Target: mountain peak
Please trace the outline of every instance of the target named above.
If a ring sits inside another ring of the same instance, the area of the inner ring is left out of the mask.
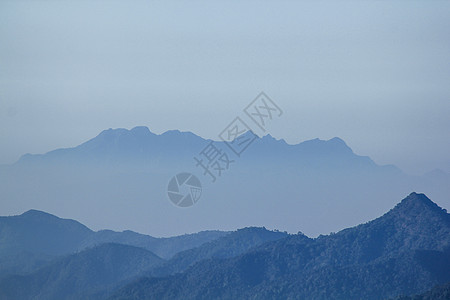
[[[34,227],[37,223],[40,226],[56,226],[57,231],[64,227],[77,231],[88,232],[88,233],[92,231],[89,228],[75,220],[71,219],[65,219],[46,212],[34,209],[30,209],[22,214],[21,215],[13,216],[13,218],[17,218],[21,220],[27,224],[34,229],[39,229]]]
[[[346,145],[345,141],[338,137],[334,137],[334,138],[328,140],[328,142],[336,143],[337,144],[341,144],[347,146],[347,143]]]
[[[124,128],[114,128],[116,129],[111,128],[102,131],[98,136],[103,136],[101,137],[108,136],[115,136],[113,137],[126,134],[124,135],[144,136],[151,135],[152,133],[147,126],[137,126],[129,130]]]
[[[262,137],[263,140],[268,141],[280,143],[286,145],[287,145],[286,141],[283,139],[282,138],[278,139],[269,134],[267,134]]]
[[[432,201],[425,195],[420,193],[413,192],[405,198],[390,211],[395,212],[400,215],[415,216],[425,216],[438,215],[444,217],[444,219],[449,219],[446,210],[441,208],[437,204]]]
[[[200,138],[199,136],[194,133],[190,131],[181,131],[177,129],[172,129],[174,130],[168,130],[159,135],[162,136],[170,136],[177,137],[190,136],[194,136]]]
[[[353,151],[347,144],[344,140],[338,137],[335,137],[324,142],[327,144],[331,147],[337,150],[338,149],[344,150],[345,151],[349,151],[353,153]]]
[[[102,131],[98,134],[98,137],[102,136],[109,136],[116,135],[130,131],[124,128],[110,128]]]
[[[31,209],[25,212],[20,215],[21,217],[32,218],[59,218],[47,212],[46,212],[34,209]]]
[[[403,206],[414,207],[418,205],[425,205],[429,207],[433,207],[436,208],[439,206],[436,204],[428,198],[425,194],[421,193],[412,192],[405,198],[400,202],[398,206]]]
[[[154,135],[155,134],[151,132],[148,127],[144,126],[136,126],[130,130],[130,133],[136,136],[143,137],[150,135]]]

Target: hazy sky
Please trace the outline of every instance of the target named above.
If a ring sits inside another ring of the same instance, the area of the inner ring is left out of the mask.
[[[450,172],[450,1],[444,1],[313,1],[309,2],[279,1],[33,1],[0,1],[0,163],[12,163],[25,152],[42,153],[56,148],[74,146],[94,136],[104,129],[145,125],[157,134],[173,128],[193,132],[212,139],[263,89],[284,111],[284,115],[272,123],[270,134],[292,143],[314,138],[328,139],[337,136],[343,138],[358,154],[371,156],[379,164],[396,164],[407,172],[422,173],[438,167]]]

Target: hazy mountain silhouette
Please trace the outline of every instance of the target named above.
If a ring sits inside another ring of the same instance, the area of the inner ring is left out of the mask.
[[[71,252],[78,248],[82,241],[88,236],[93,234],[94,232],[85,226],[78,222],[73,220],[62,219],[50,214],[36,210],[29,210],[21,215],[6,217],[0,217],[0,235],[2,243],[0,245],[0,253],[5,253],[23,251],[28,251],[36,253],[43,253],[51,255],[57,255],[66,254]]]
[[[0,275],[11,274],[21,274],[28,273],[39,268],[58,256],[70,254],[89,247],[111,242],[140,247],[151,251],[161,257],[169,258],[178,252],[193,248],[228,234],[227,232],[213,231],[208,231],[167,238],[157,238],[129,231],[117,232],[106,230],[95,232],[75,220],[62,219],[47,213],[35,210],[30,210],[18,216],[0,217]]]
[[[168,131],[160,135],[155,134],[149,131],[147,127],[140,126],[130,130],[124,129],[110,129],[102,131],[98,136],[80,145],[73,148],[59,149],[40,155],[24,154],[16,164],[74,164],[99,164],[118,165],[138,163],[148,164],[152,166],[157,166],[162,163],[171,164],[172,161],[178,157],[192,157],[192,153],[198,152],[198,146],[206,141],[190,132],[181,132],[177,130]]]
[[[19,274],[29,272],[40,267],[59,255],[71,253],[78,249],[84,239],[94,234],[90,229],[80,223],[73,220],[68,220],[62,219],[47,213],[35,210],[30,210],[19,216],[0,217],[0,275],[15,273]]]
[[[212,140],[206,140],[190,132],[181,132],[177,130],[168,131],[159,135],[153,133],[146,127],[140,126],[130,130],[122,129],[110,129],[103,131],[96,137],[74,148],[58,149],[42,155],[24,154],[16,164],[20,165],[29,164],[65,164],[76,163],[77,165],[95,163],[113,165],[119,165],[137,163],[153,167],[178,167],[187,163],[192,164],[192,157],[200,152],[205,145]],[[271,157],[276,159],[266,161],[269,163],[274,162],[287,161],[297,167],[311,166],[336,167],[356,167],[369,169],[379,167],[368,157],[360,156],[355,154],[342,139],[336,137],[327,141],[316,139],[293,145],[289,145],[283,140],[278,140],[269,135],[257,139],[245,153],[247,157],[244,163],[255,162],[260,163],[260,158]],[[387,166],[383,168],[398,172],[400,171],[394,166]],[[225,149],[229,150],[223,142],[219,141],[218,144]],[[248,132],[242,136],[252,136],[253,132]],[[267,163],[262,165],[267,167]]]
[[[270,231],[264,228],[258,228],[252,227],[238,230],[222,237],[194,248],[177,253],[168,261],[152,269],[148,274],[154,276],[159,276],[168,275],[183,271],[197,262],[207,259],[220,259],[238,256],[254,247],[258,246],[267,242],[277,240],[288,236],[288,233]]]
[[[88,236],[86,240],[78,239],[78,243],[72,242],[73,249],[65,248],[59,251],[52,251],[54,255],[70,251],[78,247],[83,247],[94,242],[100,244],[82,251],[49,260],[40,267],[25,274],[4,276],[0,281],[0,299],[103,299],[118,288],[137,276],[145,274],[168,274],[182,271],[200,260],[234,257],[266,242],[287,237],[286,233],[269,231],[264,228],[247,228],[228,233],[214,231],[163,239],[158,239],[129,232],[120,233],[105,230],[97,233],[88,229],[76,221],[60,219],[52,215],[37,211],[31,211],[19,216],[3,218],[9,226],[2,228],[10,232],[21,231],[21,235],[17,234],[9,236],[7,242],[17,245],[21,249],[31,243],[27,239],[30,229],[26,226],[31,218],[35,227],[33,233],[39,236],[48,236],[46,242],[50,242],[56,248],[60,247],[58,240],[52,241],[50,233],[54,233],[56,226],[58,233],[64,233],[64,229],[82,228]],[[178,252],[172,259],[165,261],[146,249],[123,244],[104,242],[112,239],[123,242],[139,244],[143,247],[155,247],[159,250]],[[199,244],[199,237],[206,234],[203,239],[211,240],[195,248],[195,244]],[[37,244],[30,252],[37,249],[48,252],[47,248],[42,249]],[[73,231],[67,230],[68,235]],[[165,241],[158,244],[158,240]],[[20,218],[20,222],[15,221]],[[96,238],[99,233],[100,237]]]
[[[90,247],[92,246],[111,242],[141,247],[150,251],[167,260],[177,253],[183,251],[200,246],[204,244],[219,238],[224,237],[230,234],[229,232],[220,231],[216,230],[202,231],[198,233],[188,234],[165,238],[157,238],[128,230],[121,232],[117,232],[110,230],[100,230],[94,235],[90,236],[81,243],[80,248]]]
[[[214,142],[216,146],[228,155],[232,163],[213,184],[211,178],[194,160],[211,141],[189,132],[169,131],[162,134],[154,134],[145,127],[137,127],[130,130],[122,129],[110,129],[102,132],[94,138],[76,147],[56,150],[40,155],[25,154],[16,164],[0,167],[0,210],[10,213],[26,210],[32,207],[77,219],[94,229],[108,228],[119,230],[130,229],[152,235],[169,236],[212,229],[229,230],[252,226],[264,226],[292,232],[302,231],[312,236],[339,230],[376,217],[394,205],[396,200],[413,190],[418,190],[429,195],[441,206],[448,207],[450,202],[446,195],[450,194],[450,177],[439,172],[420,177],[406,175],[394,166],[379,166],[368,157],[357,155],[340,137],[325,141],[316,139],[292,145],[267,135],[256,139],[238,158],[224,142]],[[201,180],[203,189],[200,201],[193,207],[186,210],[177,209],[167,200],[167,184],[172,177],[181,172],[191,172]],[[246,132],[246,136],[253,136],[251,132]]]
[[[164,278],[143,278],[121,289],[112,299],[384,299],[404,294],[411,294],[424,291],[437,284],[441,284],[450,280],[450,215],[431,201],[425,195],[413,193],[386,214],[370,222],[330,235],[311,239],[299,234],[265,244],[240,256],[228,259],[203,261],[193,266],[185,272]]]
[[[121,233],[107,230],[95,232],[76,221],[62,219],[43,212],[32,210],[18,216],[0,218],[0,236],[3,258],[26,250],[35,256],[42,255],[46,258],[28,269],[28,274],[3,276],[0,280],[0,299],[103,299],[107,298],[116,299],[385,299],[424,292],[436,285],[450,282],[450,215],[423,194],[412,193],[384,215],[370,222],[329,235],[312,239],[302,234],[290,235],[280,232],[269,231],[264,228],[246,228],[228,233],[209,231],[203,237],[199,234],[163,239],[154,238],[128,231]],[[175,252],[172,248],[179,248],[177,253],[165,261],[142,247]],[[445,295],[445,288],[439,288],[423,295]],[[115,242],[136,244],[140,247],[108,242]]]

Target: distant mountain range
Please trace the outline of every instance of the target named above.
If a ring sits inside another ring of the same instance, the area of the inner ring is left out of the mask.
[[[168,131],[159,135],[153,133],[146,127],[140,126],[130,130],[124,129],[109,129],[102,132],[96,137],[74,148],[59,149],[43,154],[24,154],[16,164],[20,165],[33,164],[37,165],[42,164],[106,164],[110,166],[118,166],[136,163],[141,167],[161,168],[187,166],[192,166],[192,158],[200,152],[211,140],[206,140],[190,132],[181,132],[177,130]],[[274,162],[287,161],[297,167],[317,166],[328,167],[330,163],[335,167],[358,168],[369,169],[379,167],[370,158],[354,154],[342,139],[336,137],[327,141],[316,139],[308,141],[295,145],[289,145],[283,140],[277,140],[269,135],[258,138],[249,146],[246,156],[247,163],[253,161],[259,163],[259,158],[273,156],[274,160],[267,161],[263,166]],[[229,157],[233,153],[223,141],[215,141],[224,150],[230,150]],[[400,172],[397,168],[393,166],[380,167],[395,172]],[[244,134],[250,138],[254,136],[251,131]],[[281,153],[280,157],[274,156]]]
[[[258,245],[286,237],[287,233],[269,231],[263,228],[247,228],[232,232],[209,231],[167,238],[156,238],[129,231],[117,232],[106,230],[95,232],[75,220],[62,219],[40,211],[32,210],[18,216],[0,217],[0,299],[104,299],[119,287],[140,275],[151,274],[167,275],[183,271],[197,262],[207,259],[235,257]]]
[[[328,235],[311,238],[299,233],[294,235],[262,228],[246,228],[231,232],[220,232],[214,231],[165,239],[160,239],[129,232],[93,231],[76,221],[63,219],[38,211],[30,211],[18,216],[0,218],[1,257],[4,262],[8,256],[24,251],[32,255],[28,256],[27,262],[40,255],[46,258],[27,270],[1,269],[0,286],[0,299],[48,299],[294,299],[447,299],[448,288],[442,286],[429,290],[435,286],[450,282],[450,215],[423,194],[412,193],[384,215],[372,221]],[[11,264],[21,265],[19,257],[12,259]],[[165,258],[153,253],[163,250]],[[403,295],[425,294],[408,298]],[[440,298],[429,298],[433,295]]]
[[[111,228],[119,231],[128,229],[158,236],[170,236],[213,229],[227,231],[250,226],[265,226],[294,233],[300,230],[312,236],[336,231],[375,217],[393,206],[397,200],[414,189],[429,194],[440,206],[449,207],[450,175],[437,171],[421,176],[412,176],[405,174],[394,166],[379,166],[368,157],[355,154],[342,139],[334,138],[327,141],[316,139],[292,145],[268,135],[255,139],[239,157],[222,141],[214,142],[215,146],[228,156],[231,161],[228,170],[224,170],[213,184],[211,178],[194,160],[211,141],[189,132],[169,131],[162,134],[154,134],[146,127],[138,127],[131,129],[107,129],[92,139],[74,148],[60,149],[37,155],[25,154],[16,164],[0,167],[0,210],[7,214],[16,214],[32,208],[79,220],[94,229]],[[190,172],[199,178],[203,187],[201,198],[194,206],[186,209],[179,209],[168,200],[167,187],[169,180],[179,172]],[[251,132],[246,132],[245,137],[255,137]]]
[[[130,231],[118,232],[109,230],[93,231],[77,221],[59,218],[53,215],[38,210],[31,210],[17,216],[0,217],[0,276],[11,273],[18,274],[25,274],[35,270],[57,257],[74,253],[92,247],[106,243],[118,243],[131,246],[139,247],[152,252],[164,259],[170,258],[178,252],[197,247],[203,244],[229,234],[229,232],[215,231],[207,231],[168,238],[158,238]]]

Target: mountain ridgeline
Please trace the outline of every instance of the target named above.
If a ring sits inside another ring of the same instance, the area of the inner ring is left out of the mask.
[[[444,207],[450,206],[450,175],[438,171],[422,176],[409,176],[394,166],[381,166],[368,157],[356,154],[340,137],[327,140],[315,139],[292,145],[271,136],[255,137],[250,131],[244,135],[256,138],[239,157],[223,141],[215,141],[214,145],[232,161],[228,168],[219,173],[215,171],[216,181],[199,167],[193,157],[206,159],[200,154],[211,141],[191,133],[174,130],[159,134],[152,133],[148,128],[143,126],[130,129],[108,129],[86,142],[72,148],[59,149],[43,154],[26,154],[15,164],[0,167],[0,209],[7,215],[33,207],[77,219],[94,229],[107,228],[126,229],[161,236],[171,236],[207,230],[212,228],[225,231],[252,226],[263,226],[295,232],[302,231],[311,236],[337,231],[376,217],[393,206],[396,201],[412,190],[419,190],[431,196],[435,202]],[[198,177],[203,187],[201,198],[187,213],[178,209],[168,200],[167,185],[171,178],[181,172],[189,172]],[[90,214],[84,213],[87,206]]]
[[[164,259],[168,259],[178,252],[197,247],[203,244],[229,234],[228,232],[216,231],[205,231],[194,234],[188,234],[167,238],[158,238],[130,231],[118,232],[109,230],[93,231],[84,225],[74,220],[62,219],[44,212],[35,210],[30,210],[20,215],[16,216],[0,217],[0,276],[7,274],[25,274],[35,270],[58,257],[74,253],[106,243],[113,243],[133,246],[145,249]]]
[[[3,269],[0,278],[0,299],[97,299],[343,299],[447,299],[448,291],[446,283],[450,281],[450,215],[423,194],[412,193],[385,214],[369,222],[328,235],[311,238],[301,233],[293,235],[263,228],[250,227],[231,232],[208,232],[171,238],[160,239],[131,232],[93,231],[76,221],[63,219],[38,211],[30,211],[18,216],[0,218],[1,257],[3,261],[22,251],[30,255],[24,264],[18,257],[12,261],[21,267]],[[158,256],[150,249],[172,253]],[[41,260],[32,264],[34,257]],[[61,236],[66,236],[61,245]]]
[[[219,260],[209,260],[198,263],[184,272],[164,278],[143,278],[121,289],[110,299],[383,299],[422,292],[436,285],[450,281],[450,215],[423,195],[413,193],[385,215],[370,222],[330,235],[311,239],[301,234],[292,236],[262,245],[236,257]]]

